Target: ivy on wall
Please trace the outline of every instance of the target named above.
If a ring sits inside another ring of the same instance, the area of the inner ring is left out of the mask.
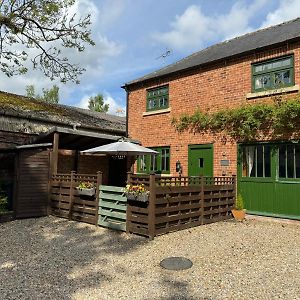
[[[236,140],[253,140],[259,137],[262,132],[267,131],[273,136],[277,136],[291,134],[299,128],[300,120],[300,96],[294,99],[284,100],[280,96],[273,99],[273,103],[265,104],[254,104],[256,105],[245,104],[236,108],[230,109],[224,109],[217,112],[202,112],[199,108],[192,114],[183,114],[177,118],[173,118],[172,123],[176,130],[180,132],[187,131],[209,133],[222,133],[227,135]]]

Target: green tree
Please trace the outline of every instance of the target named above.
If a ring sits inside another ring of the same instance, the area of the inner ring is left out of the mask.
[[[59,87],[55,85],[53,85],[53,87],[49,89],[44,89],[43,87],[42,92],[44,94],[40,95],[35,93],[35,89],[34,85],[30,85],[26,86],[26,96],[29,97],[35,98],[35,99],[43,101],[50,103],[59,103]]]
[[[78,76],[85,70],[77,64],[71,63],[67,57],[63,54],[63,50],[71,48],[75,49],[80,52],[84,51],[86,45],[94,45],[89,27],[91,23],[89,15],[83,17],[79,17],[75,14],[70,16],[70,9],[76,0],[40,0],[36,1],[28,0],[1,0],[0,5],[0,70],[10,77],[17,74],[25,74],[28,70],[26,60],[31,60],[34,69],[40,69],[49,79],[59,78],[62,82],[71,81],[78,83]],[[34,49],[34,55],[30,54]]]
[[[102,112],[107,113],[107,112],[109,108],[109,104],[104,104],[104,99],[102,94],[99,94],[95,96],[91,96],[89,99],[89,102],[88,107],[90,110],[98,112]]]

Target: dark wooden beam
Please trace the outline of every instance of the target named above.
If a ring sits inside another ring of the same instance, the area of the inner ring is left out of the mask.
[[[55,132],[53,138],[53,147],[51,159],[51,173],[53,174],[57,174],[58,164],[58,159],[59,141],[59,133]]]

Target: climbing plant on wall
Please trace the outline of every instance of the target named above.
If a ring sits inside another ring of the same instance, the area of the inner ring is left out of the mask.
[[[216,112],[202,112],[199,108],[192,114],[183,114],[178,117],[173,118],[172,123],[178,132],[189,130],[193,132],[214,133],[222,133],[228,135],[236,140],[251,140],[257,138],[262,132],[267,130],[269,132],[273,135],[290,134],[299,128],[300,114],[300,97],[292,99],[286,100],[276,97],[272,103],[251,105],[245,104],[233,109],[223,109]]]

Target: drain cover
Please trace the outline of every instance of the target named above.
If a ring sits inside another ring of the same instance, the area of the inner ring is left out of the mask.
[[[173,270],[183,270],[191,268],[193,264],[189,259],[182,257],[171,257],[164,259],[160,262],[160,266],[164,268],[164,269]]]

